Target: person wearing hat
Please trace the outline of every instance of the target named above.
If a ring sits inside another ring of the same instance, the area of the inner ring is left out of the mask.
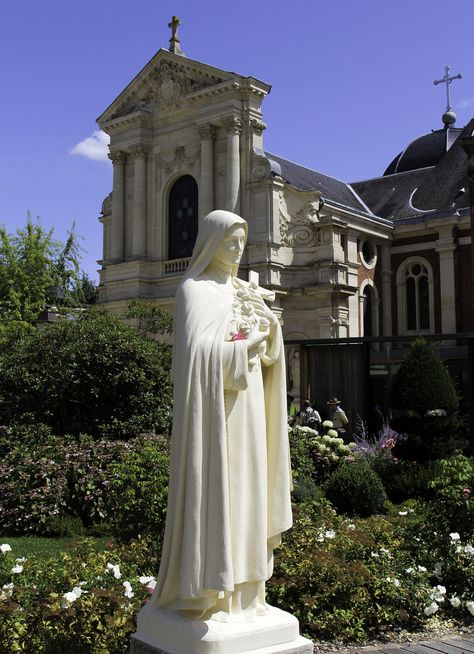
[[[341,435],[345,434],[346,429],[345,428],[349,422],[345,412],[340,405],[341,401],[335,397],[331,397],[327,402],[329,415],[329,419],[333,422],[333,426],[338,432]]]

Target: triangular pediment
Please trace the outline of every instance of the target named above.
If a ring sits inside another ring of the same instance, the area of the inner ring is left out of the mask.
[[[163,113],[174,111],[183,103],[187,97],[194,97],[201,92],[212,87],[220,88],[233,80],[243,79],[238,75],[224,71],[180,55],[161,49],[156,54],[103,113],[97,120],[100,127],[109,121],[140,111],[152,113],[156,111]]]

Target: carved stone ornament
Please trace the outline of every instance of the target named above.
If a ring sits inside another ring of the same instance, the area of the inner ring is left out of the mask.
[[[251,121],[254,131],[260,136],[267,127],[266,123],[262,120],[255,118],[254,117]]]
[[[233,116],[228,118],[224,121],[227,133],[232,134],[241,134],[242,125],[241,121],[237,116]]]
[[[108,153],[108,157],[112,162],[114,166],[117,164],[124,164],[126,163],[127,155],[124,151],[116,151],[114,152],[110,152]]]
[[[198,133],[202,141],[203,140],[209,139],[214,140],[216,136],[217,130],[217,126],[210,124],[202,125],[197,128]]]
[[[320,231],[317,225],[319,221],[319,199],[315,199],[309,201],[298,211],[291,217],[283,208],[281,200],[280,201],[280,233],[282,245],[292,247],[314,247],[320,244],[321,240],[321,236]]]
[[[222,81],[218,78],[208,78],[194,71],[188,70],[184,67],[175,63],[165,61],[152,73],[151,77],[147,82],[151,91],[151,100],[154,107],[163,111],[168,111],[176,108],[182,103],[184,96],[194,92],[216,84]]]
[[[159,154],[155,154],[156,185],[157,189],[161,188],[164,176],[168,176],[176,170],[189,170],[193,167],[200,157],[200,148],[190,155],[186,155],[185,146],[179,146],[175,148],[174,157],[172,160],[168,160]]]

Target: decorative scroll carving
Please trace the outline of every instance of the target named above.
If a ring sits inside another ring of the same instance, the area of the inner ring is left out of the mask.
[[[266,123],[260,119],[254,118],[251,121],[251,123],[255,132],[260,136],[267,127]]]
[[[144,144],[138,144],[138,145],[131,147],[130,150],[131,154],[133,154],[135,158],[142,156],[146,158],[149,154],[150,150],[148,146]]]
[[[320,205],[319,200],[309,200],[301,209],[291,216],[284,211],[280,201],[280,233],[282,245],[292,247],[313,247],[318,245],[321,241],[320,229],[316,226],[319,222],[319,213]]]
[[[200,147],[192,155],[186,155],[185,148],[184,146],[179,146],[175,148],[174,159],[170,161],[159,154],[155,154],[156,186],[157,189],[161,188],[163,174],[169,175],[176,169],[189,169],[193,167],[200,157]]]

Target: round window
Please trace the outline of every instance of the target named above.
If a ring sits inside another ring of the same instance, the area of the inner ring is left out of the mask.
[[[376,262],[376,247],[372,242],[368,240],[364,240],[361,245],[360,250],[361,257],[362,261],[366,267],[373,267]]]

